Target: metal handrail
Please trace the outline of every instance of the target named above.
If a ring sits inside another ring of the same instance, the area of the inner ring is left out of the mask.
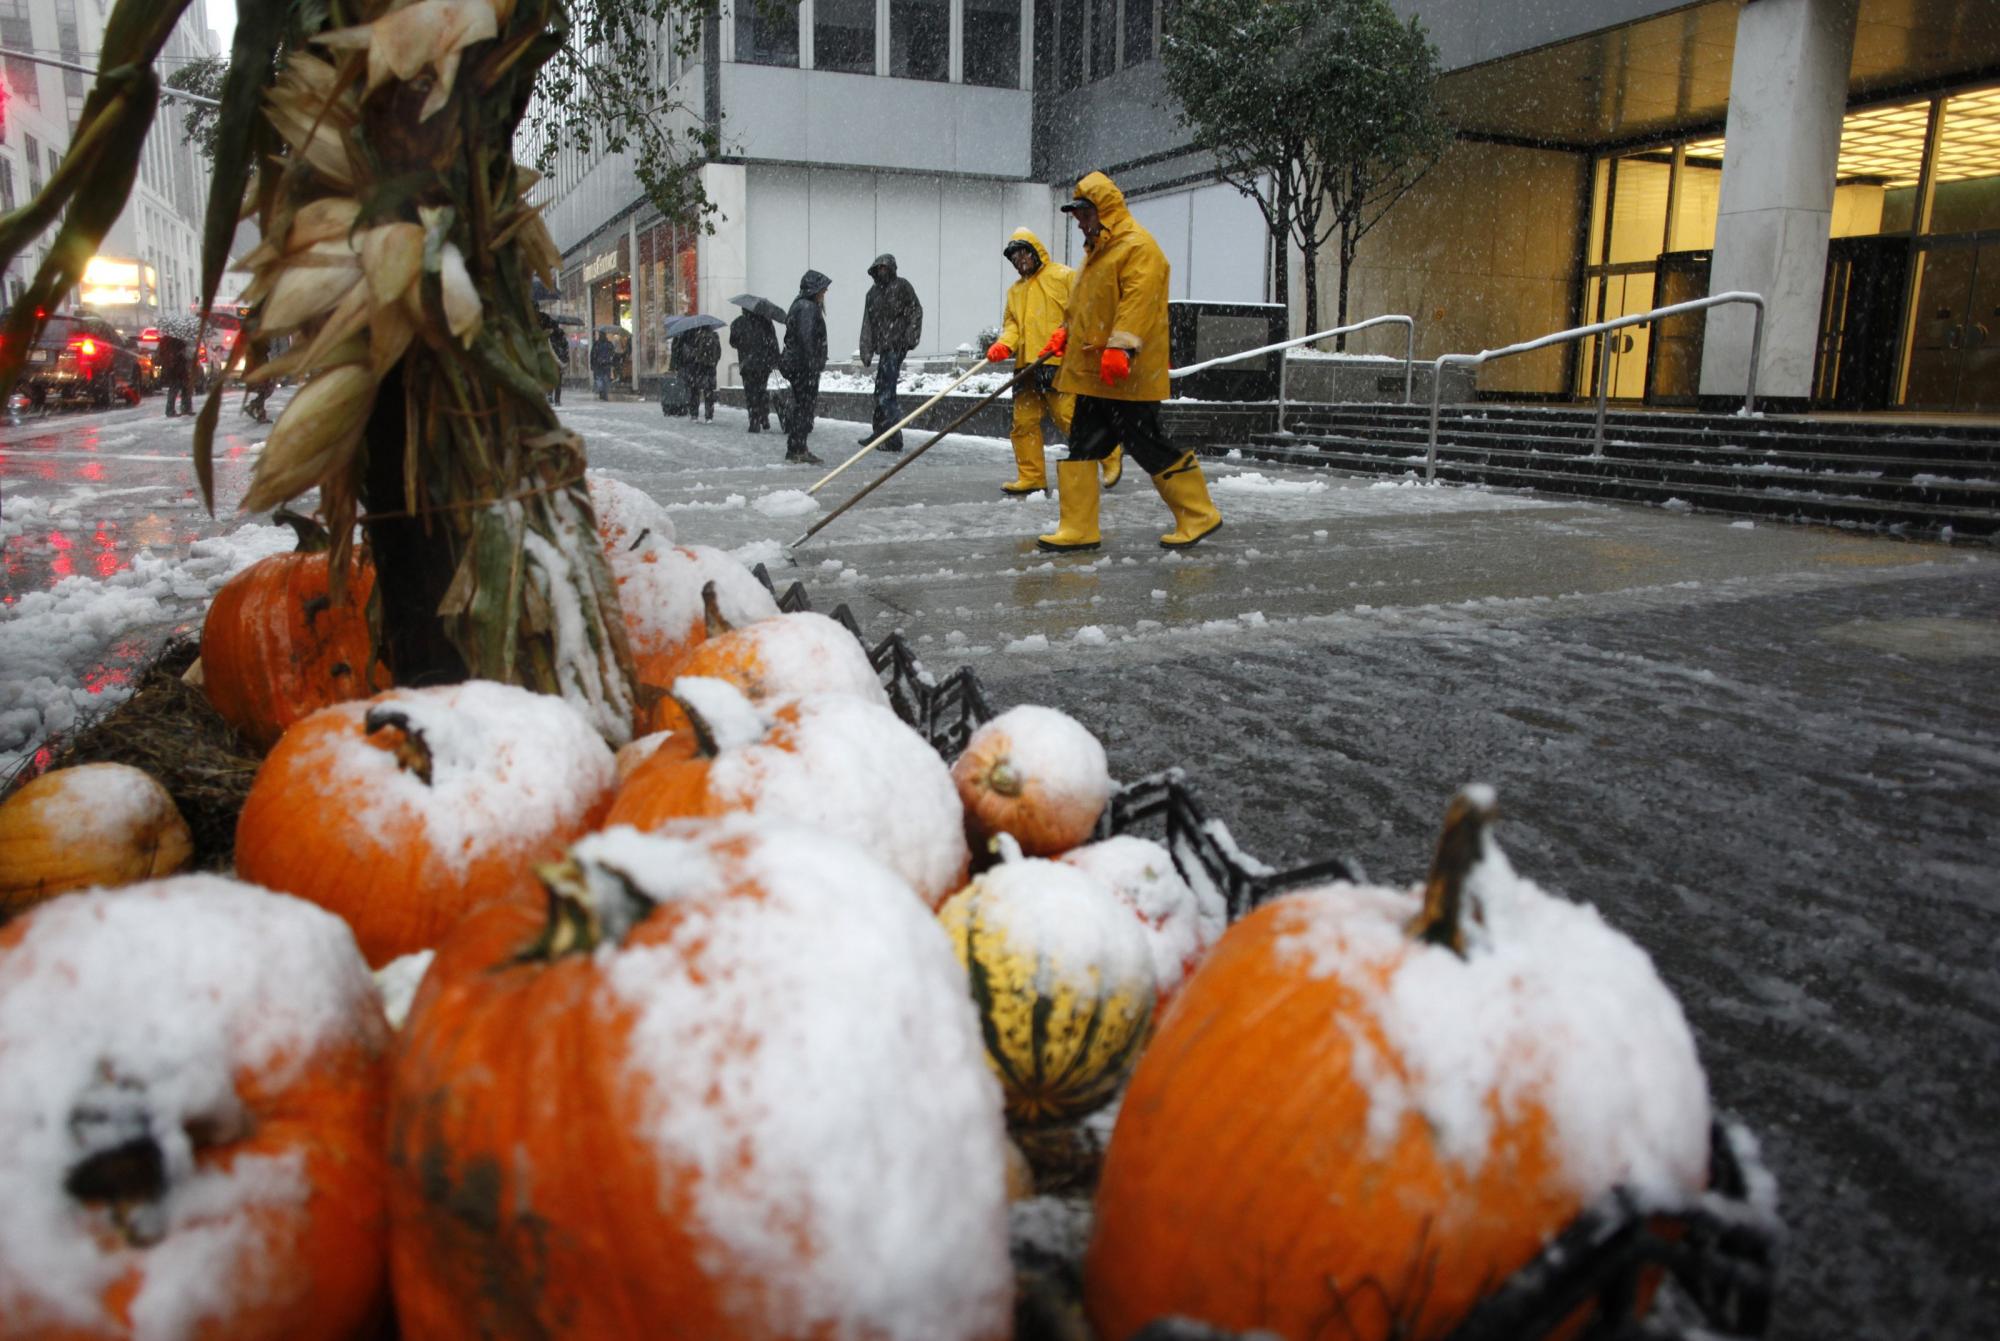
[[[1443,368],[1448,362],[1476,366],[1491,360],[1532,351],[1669,316],[1734,303],[1749,303],[1755,308],[1752,347],[1742,414],[1754,415],[1757,377],[1760,363],[1766,301],[1758,294],[1745,291],[1732,291],[1547,335],[1538,339],[1472,354],[1446,354],[1434,360],[1433,385],[1429,414],[1426,480],[1435,479]],[[1602,459],[1608,396],[1607,360],[1600,355],[1596,366],[1597,406],[1592,458]]]
[[[1223,356],[1200,363],[1170,370],[1169,378],[1176,378],[1207,369],[1317,342],[1334,336],[1355,332],[1385,324],[1398,323],[1404,325],[1406,333],[1404,404],[1411,404],[1414,337],[1414,319],[1406,315],[1384,315],[1250,350]],[[1281,365],[1277,427],[1282,433],[1288,398],[1289,359],[1283,359]]]

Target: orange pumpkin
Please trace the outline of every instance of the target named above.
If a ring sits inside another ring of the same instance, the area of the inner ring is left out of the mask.
[[[1482,789],[1454,800],[1424,895],[1335,884],[1270,902],[1231,928],[1182,991],[1128,1085],[1103,1169],[1086,1269],[1086,1309],[1100,1336],[1128,1336],[1152,1318],[1179,1313],[1230,1330],[1264,1329],[1294,1337],[1324,1334],[1331,1323],[1357,1341],[1445,1336],[1482,1294],[1532,1259],[1587,1203],[1623,1183],[1657,1206],[1688,1204],[1706,1179],[1708,1095],[1685,1020],[1643,953],[1586,907],[1551,898],[1515,876],[1484,834],[1492,803]]]
[[[366,613],[375,570],[358,555],[353,558],[342,596],[333,595],[326,533],[306,518],[280,511],[278,518],[294,526],[300,538],[297,552],[268,557],[244,569],[218,589],[203,623],[201,646],[202,683],[209,700],[224,720],[260,749],[268,749],[288,725],[323,706],[367,697],[390,685],[390,675],[374,655]]]
[[[1087,840],[1109,800],[1111,784],[1104,748],[1086,728],[1057,709],[1025,704],[1002,714],[975,730],[951,771],[967,816],[968,836],[977,850],[984,851],[997,833],[1011,834],[1027,856],[1054,856]]]
[[[586,471],[586,479],[600,542],[607,556],[633,554],[650,547],[666,547],[674,544],[675,527],[666,509],[640,489],[595,468]]]
[[[381,1132],[387,1100],[387,1031],[372,983],[345,926],[312,906],[215,876],[188,876],[51,900],[0,931],[0,1246],[0,1341],[106,1341],[167,1336],[260,1341],[342,1341],[379,1332],[388,1312],[386,1181]]]
[[[654,837],[617,829],[580,841],[567,864],[547,868],[549,911],[497,904],[468,917],[442,947],[407,1020],[396,1059],[390,1142],[394,1275],[402,1334],[432,1341],[550,1341],[649,1336],[980,1341],[1009,1335],[1005,1135],[961,975],[937,927],[894,875],[856,848],[828,837],[737,818]]]
[[[117,763],[94,763],[53,770],[26,783],[0,803],[0,918],[66,891],[96,886],[111,886],[173,874],[189,864],[193,851],[191,831],[166,788],[143,770]]]
[[[831,618],[811,612],[783,613],[738,627],[722,611],[715,582],[710,581],[702,587],[706,637],[687,651],[674,668],[674,676],[712,677],[733,684],[755,703],[812,693],[846,693],[887,708],[888,698],[865,650],[849,630]],[[659,697],[652,710],[649,731],[684,729],[688,719],[670,695]]]
[[[634,768],[620,786],[604,823],[653,830],[676,820],[742,813],[814,827],[853,840],[897,871],[932,909],[964,884],[970,862],[959,803],[945,766],[928,744],[889,709],[845,695],[815,694],[759,707],[721,680],[685,676],[675,684],[675,695],[691,726]],[[695,748],[674,745],[674,740],[690,740]]]
[[[748,569],[724,552],[707,547],[648,545],[636,550],[614,552],[609,556],[640,685],[662,692],[671,685],[681,659],[709,634],[702,593],[706,585],[714,582],[720,609],[733,627],[778,615],[776,600]]]
[[[431,947],[460,916],[482,903],[535,892],[531,863],[552,858],[598,821],[609,802],[614,776],[613,755],[584,718],[564,701],[512,686],[476,681],[453,686],[392,691],[366,703],[336,705],[295,724],[263,761],[238,819],[235,853],[241,877],[310,900],[346,918],[371,966]]]

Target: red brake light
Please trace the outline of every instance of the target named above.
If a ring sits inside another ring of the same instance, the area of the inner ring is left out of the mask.
[[[79,353],[85,357],[93,357],[96,352],[96,345],[94,341],[88,338],[83,338],[79,343]]]
[[[160,337],[157,328],[146,328],[141,333],[140,338],[144,340],[156,340]]]

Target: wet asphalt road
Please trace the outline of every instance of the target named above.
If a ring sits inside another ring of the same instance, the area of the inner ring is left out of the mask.
[[[2000,555],[1851,533],[1467,490],[1405,487],[1259,463],[1208,464],[1228,526],[1189,556],[1166,555],[1153,543],[1167,512],[1137,472],[1105,500],[1105,550],[1051,560],[1029,538],[1054,524],[1053,502],[999,497],[1012,461],[998,441],[948,442],[796,552],[784,545],[821,515],[795,494],[823,472],[778,464],[782,439],[746,436],[740,411],[692,428],[640,402],[600,404],[572,395],[563,417],[587,437],[592,463],[669,505],[683,541],[716,545],[805,583],[818,610],[846,602],[873,637],[901,628],[934,673],[971,664],[999,707],[1032,700],[1066,708],[1099,732],[1123,778],[1179,765],[1248,851],[1277,865],[1341,852],[1386,881],[1420,876],[1447,796],[1468,780],[1495,784],[1507,819],[1500,836],[1524,874],[1595,904],[1647,947],[1688,1007],[1719,1102],[1761,1137],[1791,1228],[1774,1337],[1985,1338],[2000,1315],[2000,1108],[1987,1089],[2000,1064],[1996,819],[2000,819]],[[116,575],[139,547],[170,557],[195,537],[227,531],[263,430],[231,433],[220,471],[221,521],[194,507],[183,422],[118,411],[0,429],[0,520],[19,498],[65,527],[0,536],[0,602],[69,574]],[[846,458],[859,426],[824,422],[813,444],[831,463]],[[827,489],[837,501],[889,463],[876,456]],[[143,629],[107,650],[108,663],[143,653]]]

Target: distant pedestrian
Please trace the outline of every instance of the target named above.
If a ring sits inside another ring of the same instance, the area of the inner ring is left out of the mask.
[[[567,370],[569,351],[568,339],[561,324],[545,313],[538,313],[553,355],[557,369],[556,378],[549,394],[551,404],[561,405],[562,380]]]
[[[779,361],[780,347],[775,327],[771,319],[758,312],[746,310],[730,325],[729,344],[738,353],[739,369],[743,381],[750,433],[758,433],[769,428],[768,378]]]
[[[875,401],[872,432],[859,440],[865,445],[902,418],[896,389],[905,356],[922,341],[923,309],[912,284],[898,275],[896,258],[886,252],[875,259],[868,272],[874,283],[865,296],[859,352],[863,368],[876,361]],[[888,453],[903,450],[900,429],[877,448]]]
[[[714,329],[706,327],[688,332],[674,342],[674,368],[682,374],[686,382],[688,394],[688,414],[691,419],[713,420],[716,385],[716,369],[721,356],[720,340]]]
[[[988,361],[1026,367],[1061,323],[1076,272],[1052,259],[1032,229],[1016,228],[1002,252],[1020,277],[1008,289],[999,339],[987,350]],[[1051,359],[1013,390],[1010,438],[1017,461],[1016,479],[1001,487],[1004,494],[1020,497],[1046,489],[1045,421],[1052,422],[1062,442],[1070,430],[1075,396],[1053,389],[1061,364],[1059,357]],[[1103,488],[1114,488],[1122,474],[1122,449],[1115,449],[1101,464]]]
[[[593,375],[597,399],[608,400],[612,371],[617,361],[617,353],[614,345],[605,333],[600,330],[595,335],[592,345],[589,360]]]
[[[160,380],[167,393],[165,417],[175,417],[180,413],[193,414],[192,399],[193,366],[188,342],[183,336],[162,331],[158,338],[155,352],[159,362]],[[176,410],[177,403],[184,406],[184,410]]]
[[[807,441],[813,426],[821,373],[827,361],[828,349],[824,310],[825,294],[831,283],[830,277],[809,268],[801,278],[798,295],[787,313],[786,328],[779,368],[790,384],[792,404],[787,421],[787,462],[822,464],[821,458],[808,450]]]
[[[1178,549],[1195,544],[1222,524],[1194,452],[1176,450],[1159,420],[1159,403],[1170,393],[1167,306],[1170,265],[1155,239],[1128,211],[1122,193],[1105,173],[1092,172],[1079,181],[1074,199],[1060,208],[1073,216],[1084,239],[1085,258],[1071,291],[1063,322],[1040,352],[1064,356],[1054,389],[1076,395],[1068,455],[1058,466],[1060,522],[1056,532],[1037,537],[1038,546],[1052,550],[1092,550],[1099,544],[1099,462],[1120,444],[1149,474],[1176,521],[1174,529],[1160,537],[1161,546]]]

